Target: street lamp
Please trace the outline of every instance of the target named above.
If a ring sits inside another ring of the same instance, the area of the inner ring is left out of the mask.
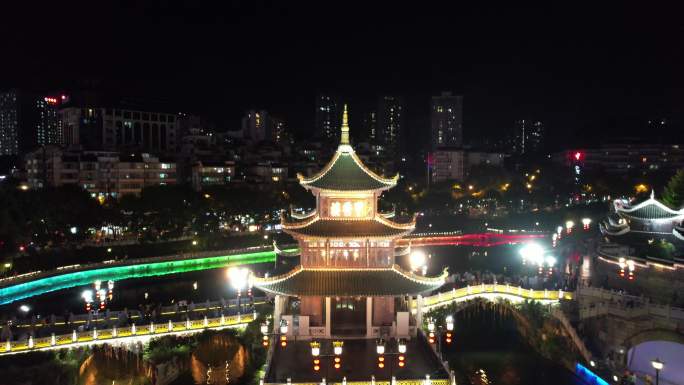
[[[379,355],[381,355],[385,353],[385,345],[384,340],[380,339],[381,340],[378,340],[376,347],[376,353]]]
[[[241,311],[241,302],[240,304],[241,291],[248,285],[249,270],[245,268],[232,267],[228,269],[227,274],[229,280],[234,289],[237,291],[237,301],[238,315]]]
[[[530,261],[538,265],[543,263],[544,259],[544,250],[540,244],[534,243],[527,243],[521,248],[519,252],[522,258],[523,262]]]
[[[424,252],[420,250],[414,250],[410,255],[409,261],[411,269],[412,270],[416,270],[426,264],[426,256]]]
[[[29,306],[24,304],[19,307],[19,310],[23,312],[24,313],[28,313],[30,311],[30,307]]]
[[[655,360],[651,361],[651,364],[654,369],[655,369],[656,373],[656,385],[659,385],[659,372],[663,369],[664,365],[664,363],[657,358]]]
[[[448,331],[453,331],[454,327],[453,316],[449,315],[446,318],[446,327]]]

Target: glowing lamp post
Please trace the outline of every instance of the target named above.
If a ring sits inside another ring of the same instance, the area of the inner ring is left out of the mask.
[[[91,305],[93,301],[93,291],[91,290],[84,290],[82,293],[81,297],[82,297],[86,305],[86,311],[90,312],[91,308]]]
[[[454,323],[453,316],[449,315],[446,318],[446,329],[449,331],[453,331],[454,327]]]
[[[385,354],[385,344],[384,340],[380,339],[377,343],[376,348],[376,352],[378,355],[382,355]]]
[[[406,340],[401,339],[398,344],[398,349],[399,353],[405,354],[407,350]]]
[[[591,223],[591,219],[589,218],[583,218],[582,221],[583,228],[585,231],[589,229]]]
[[[553,271],[553,269],[557,261],[555,257],[550,255],[548,256],[546,256],[545,260],[548,267],[548,274],[549,276],[552,275]]]
[[[241,303],[240,299],[241,295],[241,291],[248,285],[249,270],[245,268],[232,267],[228,269],[227,274],[230,283],[237,292],[237,302],[238,314],[242,313],[241,312]]]
[[[519,250],[524,265],[528,261],[541,267],[544,261],[544,249],[539,244],[535,243],[528,243]]]
[[[412,270],[414,271],[426,266],[426,256],[424,252],[420,250],[415,250],[410,254],[409,261],[411,269]]]
[[[657,358],[651,362],[652,367],[655,369],[656,373],[656,385],[659,385],[659,374],[662,369],[663,369],[664,365],[664,363]]]

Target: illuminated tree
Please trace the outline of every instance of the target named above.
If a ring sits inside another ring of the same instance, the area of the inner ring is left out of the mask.
[[[667,205],[674,209],[680,209],[684,204],[684,169],[681,169],[671,178],[664,190],[662,198],[663,202]]]

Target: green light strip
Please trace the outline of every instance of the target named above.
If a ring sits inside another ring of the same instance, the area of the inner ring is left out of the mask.
[[[0,305],[7,304],[27,298],[63,289],[90,284],[96,280],[106,281],[111,280],[115,281],[134,278],[138,278],[220,268],[228,266],[232,266],[273,262],[275,258],[275,251],[258,252],[192,259],[104,268],[68,273],[56,276],[48,277],[7,287],[0,289]],[[282,250],[288,252],[296,249]]]

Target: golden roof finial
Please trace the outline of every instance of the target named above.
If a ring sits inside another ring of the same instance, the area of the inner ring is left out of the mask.
[[[340,144],[344,145],[348,145],[350,144],[349,139],[349,134],[348,115],[347,104],[344,104],[344,108],[343,113],[341,131],[341,137]]]

